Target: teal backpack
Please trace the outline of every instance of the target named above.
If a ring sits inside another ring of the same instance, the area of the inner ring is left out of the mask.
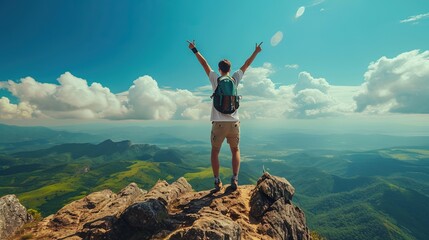
[[[220,76],[217,80],[218,85],[211,97],[213,100],[213,104],[216,110],[222,113],[227,114],[231,114],[235,112],[239,107],[239,101],[241,97],[237,95],[237,87],[233,79],[229,76]]]

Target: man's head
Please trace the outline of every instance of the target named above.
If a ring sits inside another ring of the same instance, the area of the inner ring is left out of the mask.
[[[224,74],[226,74],[230,71],[231,65],[230,61],[226,59],[224,59],[220,61],[218,65],[219,67],[219,71]]]

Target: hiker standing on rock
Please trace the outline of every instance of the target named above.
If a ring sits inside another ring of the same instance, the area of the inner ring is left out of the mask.
[[[218,65],[220,76],[214,72],[203,56],[196,48],[195,41],[189,42],[189,47],[193,52],[204,69],[211,83],[214,92],[212,96],[213,100],[211,115],[212,126],[211,135],[211,163],[214,176],[215,191],[219,191],[222,187],[222,183],[219,174],[219,153],[223,142],[225,138],[230,146],[232,157],[232,165],[233,175],[231,179],[231,189],[236,190],[238,186],[238,177],[240,165],[240,152],[239,148],[240,130],[240,125],[238,111],[240,96],[237,95],[237,87],[245,72],[257,55],[261,50],[261,44],[256,44],[254,52],[251,55],[245,62],[242,67],[230,76],[231,63],[226,59],[221,60]]]

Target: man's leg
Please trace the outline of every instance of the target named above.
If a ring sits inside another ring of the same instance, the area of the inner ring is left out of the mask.
[[[240,151],[238,146],[236,147],[230,147],[232,156],[232,164],[233,176],[238,176],[240,167]]]
[[[232,163],[233,175],[231,179],[231,186],[234,191],[238,188],[238,177],[240,165],[240,152],[239,148],[240,130],[240,124],[241,123],[237,122],[236,123],[232,123],[230,126],[230,132],[227,137],[228,142],[230,146],[232,158]]]
[[[220,148],[219,148],[212,146],[211,155],[211,163],[214,177],[217,178],[219,178],[219,156]]]
[[[214,184],[215,186],[215,190],[219,191],[222,187],[222,183],[219,174],[220,163],[219,162],[219,154],[221,147],[223,141],[225,137],[225,129],[222,123],[215,122],[212,124],[211,139],[211,143],[212,147],[211,154],[211,164],[215,182]]]

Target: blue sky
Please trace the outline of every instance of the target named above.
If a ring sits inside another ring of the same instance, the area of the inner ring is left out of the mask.
[[[187,46],[186,40],[195,40],[198,48],[215,70],[218,61],[223,58],[231,59],[234,69],[239,68],[253,51],[255,43],[263,41],[263,50],[245,76],[241,92],[249,98],[241,114],[243,118],[304,118],[335,117],[353,114],[429,114],[429,107],[408,107],[416,102],[429,99],[428,93],[418,88],[418,84],[429,82],[428,66],[429,34],[429,2],[418,0],[343,1],[339,0],[242,1],[23,1],[0,1],[0,99],[0,119],[37,118],[70,119],[205,119],[209,113],[207,79],[203,70]],[[272,115],[250,108],[255,105],[263,108],[264,97],[288,107],[272,109],[278,114]],[[388,78],[389,69],[395,72],[405,62],[406,69],[392,78]],[[275,46],[270,42],[278,31],[284,36]],[[409,83],[404,83],[415,68],[420,69]],[[81,90],[85,92],[82,100],[71,98]],[[392,85],[387,90],[379,87],[382,82]],[[153,90],[156,100],[144,98]],[[373,73],[368,73],[371,62],[379,64],[373,65]],[[411,97],[416,90],[419,96],[416,100]],[[296,13],[300,7],[305,10],[301,15]],[[34,80],[22,81],[27,76]]]

